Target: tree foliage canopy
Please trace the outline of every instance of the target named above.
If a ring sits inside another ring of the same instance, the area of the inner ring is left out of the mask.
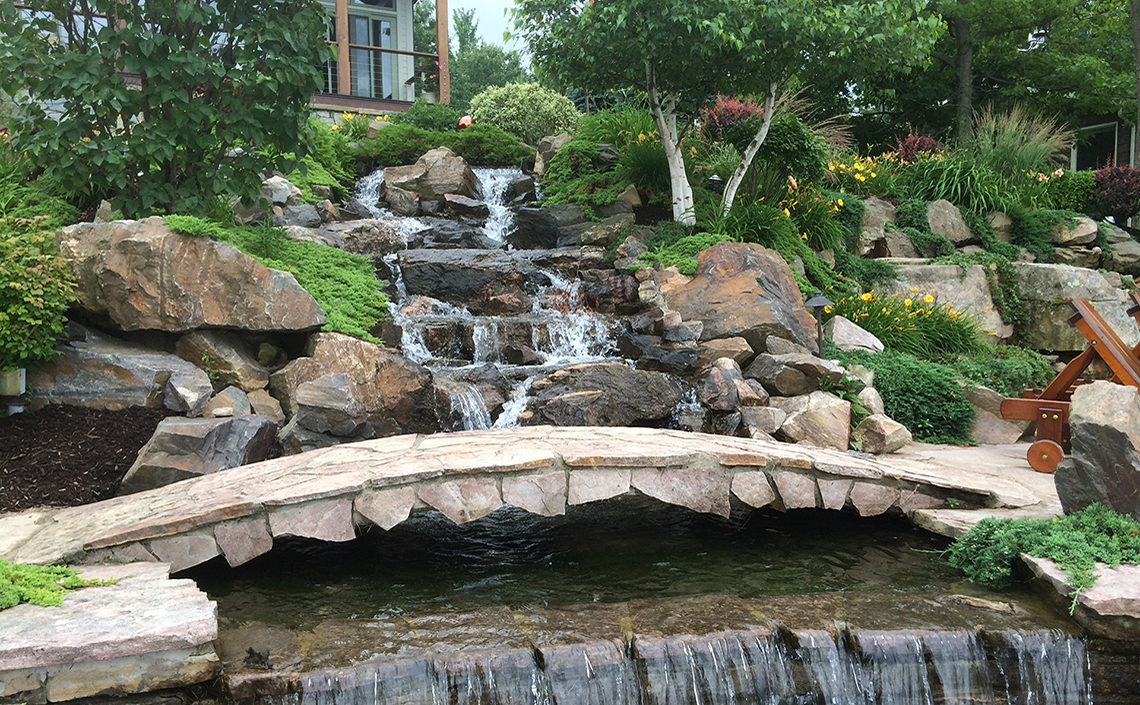
[[[10,0],[0,0],[0,87],[11,96],[25,96],[13,121],[15,145],[62,188],[87,200],[115,196],[115,206],[134,216],[158,210],[202,211],[218,196],[255,196],[260,182],[257,150],[268,145],[303,156],[308,102],[320,85],[319,65],[328,57],[325,10],[314,0],[218,0],[208,3],[181,0],[90,0],[80,3],[51,0],[37,4],[36,12],[19,8]]]

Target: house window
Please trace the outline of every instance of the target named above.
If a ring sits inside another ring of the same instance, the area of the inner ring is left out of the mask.
[[[1073,149],[1072,167],[1076,169],[1095,169],[1115,164],[1117,148],[1117,123],[1109,123],[1079,129],[1078,133],[1077,142]]]
[[[373,16],[349,13],[349,24],[350,61],[351,71],[352,95],[364,97],[389,99],[393,97],[392,55],[365,47],[392,48],[392,20],[378,18]]]

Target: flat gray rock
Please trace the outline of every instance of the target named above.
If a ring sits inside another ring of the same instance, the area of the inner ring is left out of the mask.
[[[167,564],[137,563],[127,565],[81,567],[80,572],[86,579],[118,579],[117,584],[87,588],[67,594],[60,607],[45,607],[23,604],[0,612],[0,681],[10,684],[5,694],[34,701],[42,697],[59,700],[103,694],[130,694],[160,688],[185,686],[215,678],[221,667],[211,645],[217,637],[216,605],[189,580],[169,580]]]

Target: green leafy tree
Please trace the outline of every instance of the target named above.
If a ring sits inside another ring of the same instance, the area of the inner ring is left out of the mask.
[[[681,141],[685,116],[693,114],[703,100],[718,93],[764,95],[765,113],[755,137],[743,153],[740,167],[727,183],[722,208],[727,212],[745,172],[767,135],[779,98],[808,62],[825,62],[841,72],[892,60],[907,65],[924,59],[940,27],[934,17],[920,18],[925,3],[918,0],[846,1],[807,3],[797,0],[712,0],[697,3],[674,0],[598,0],[584,4],[559,0],[517,0],[513,11],[516,30],[525,38],[540,72],[563,84],[599,91],[626,86],[644,86],[669,166],[674,219],[691,225],[695,222],[693,191],[687,180]]]
[[[478,22],[474,19],[474,9],[458,10],[452,11],[456,40],[449,64],[451,73],[451,103],[457,110],[466,111],[472,98],[490,87],[529,82],[531,78],[523,65],[522,57],[517,50],[508,51],[501,47],[485,42],[478,37]]]
[[[0,0],[0,90],[22,98],[12,122],[15,146],[52,180],[84,201],[114,195],[114,207],[138,216],[158,210],[203,211],[220,197],[257,195],[264,146],[304,156],[308,101],[320,85],[319,65],[328,57],[324,8],[314,0],[218,0],[208,3],[179,0],[86,0],[80,3],[53,0],[37,3],[35,12],[18,7],[10,0]]]
[[[1050,28],[1056,23],[1060,26],[1067,22],[1078,22],[1080,10],[1091,4],[1086,0],[1057,2],[1059,0],[937,0],[929,5],[946,25],[952,45],[935,51],[932,56],[953,69],[955,80],[954,99],[955,109],[954,130],[958,140],[968,140],[972,134],[976,75],[975,56],[989,43],[1005,42],[1009,53],[1008,42],[1014,43],[1014,51],[1035,52],[1047,39]]]

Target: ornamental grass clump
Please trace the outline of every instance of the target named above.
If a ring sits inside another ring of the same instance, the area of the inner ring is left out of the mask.
[[[932,292],[925,294],[913,288],[908,295],[894,294],[887,297],[872,291],[858,295],[842,297],[830,311],[825,309],[825,314],[841,315],[878,337],[887,349],[910,354],[925,359],[933,359],[977,353],[985,348],[980,327],[974,314],[960,311],[949,304],[940,304]]]
[[[949,562],[964,572],[973,581],[1001,588],[1010,584],[1014,559],[1023,553],[1051,560],[1068,573],[1072,599],[1070,614],[1074,612],[1081,593],[1093,585],[1096,579],[1096,562],[1112,567],[1122,564],[1140,564],[1140,522],[1095,503],[1084,509],[1051,519],[1016,519],[987,517],[956,540],[949,550]]]

